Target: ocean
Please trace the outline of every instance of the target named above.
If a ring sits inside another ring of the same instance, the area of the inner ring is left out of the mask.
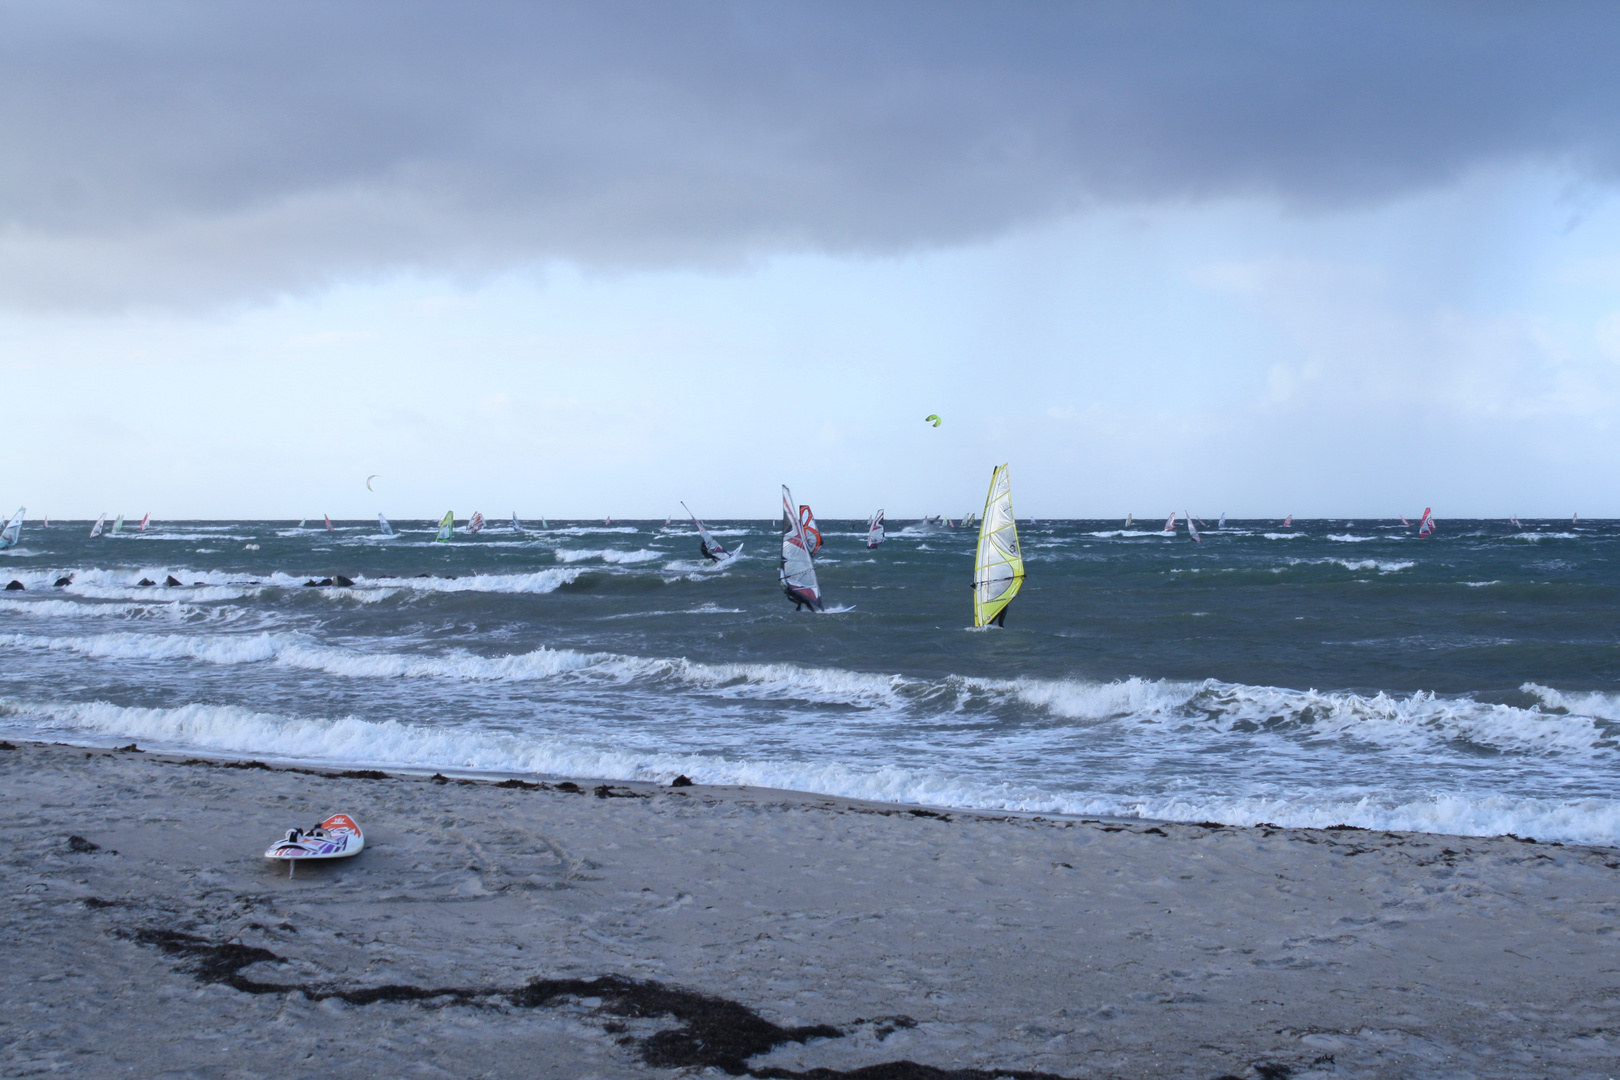
[[[708,523],[741,556],[720,570],[705,565],[689,524],[558,522],[520,534],[502,525],[434,544],[435,521],[397,522],[389,539],[370,521],[300,529],[287,522],[159,522],[144,532],[89,539],[89,522],[26,523],[19,546],[0,552],[0,579],[25,586],[0,594],[0,736],[365,767],[759,785],[932,806],[1290,826],[1335,825],[1620,844],[1620,522],[1442,521],[1434,538],[1385,520],[1235,521],[1195,542],[1159,536],[1157,524],[1046,520],[1019,524],[1029,576],[1002,629],[971,628],[972,531],[893,521],[885,545],[867,551],[864,521],[825,521],[817,566],[829,613],[796,612],[776,585],[778,534],[774,520]],[[305,585],[335,575],[353,579],[352,587]]]

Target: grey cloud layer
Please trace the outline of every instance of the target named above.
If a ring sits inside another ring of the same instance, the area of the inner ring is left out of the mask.
[[[1605,183],[1620,175],[1620,8],[1599,5],[1377,4],[1072,5],[814,4],[427,5],[390,4],[0,4],[0,304],[94,306],[140,301],[208,304],[402,268],[475,275],[549,257],[607,266],[714,264],[795,248],[869,253],[959,242],[1098,202],[1264,195],[1307,209],[1375,201],[1446,181],[1475,166],[1529,158],[1559,163]]]

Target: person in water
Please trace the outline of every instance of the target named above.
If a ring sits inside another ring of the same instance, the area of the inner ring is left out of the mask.
[[[706,540],[700,539],[700,550],[704,558],[712,562],[719,562],[719,557],[708,545]]]

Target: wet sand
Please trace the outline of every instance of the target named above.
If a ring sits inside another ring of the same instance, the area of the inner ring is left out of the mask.
[[[0,1069],[7,1076],[49,1074],[203,1077],[644,1077],[722,1075],[910,1080],[943,1077],[1610,1077],[1620,1059],[1620,850],[1362,830],[1247,829],[928,811],[770,790],[584,782],[566,786],[294,769],[22,742],[0,752],[5,833]],[[281,832],[337,811],[353,813],[367,833],[361,856],[288,872],[260,855]]]

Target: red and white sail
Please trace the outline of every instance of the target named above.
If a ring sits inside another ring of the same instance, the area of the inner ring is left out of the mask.
[[[823,540],[815,521],[811,508],[807,505],[799,505],[799,520],[807,540],[810,545],[808,549],[811,554],[818,552],[822,546]]]
[[[1177,512],[1172,512],[1168,517],[1162,531],[1162,535],[1174,535],[1176,532]]]
[[[329,515],[323,515],[325,523],[325,528],[329,531],[335,531]]]
[[[726,559],[730,554],[725,548],[707,529],[704,523],[694,515],[682,500],[681,505],[686,509],[700,535],[703,552],[706,558],[712,558],[718,561]]]
[[[1400,523],[1404,526],[1409,526],[1410,522],[1407,520],[1403,514],[1399,514],[1398,516]]]
[[[1286,517],[1282,523],[1282,527],[1289,528],[1293,526],[1293,516],[1290,512]]]
[[[1426,507],[1420,520],[1418,534],[1419,538],[1426,538],[1432,535],[1435,529],[1435,523],[1431,513],[1431,509]]]
[[[1188,523],[1189,536],[1192,541],[1197,542],[1201,542],[1201,536],[1194,518],[1188,511],[1186,515]]]
[[[138,527],[138,532],[144,532],[147,528],[149,524],[151,515],[148,511],[144,515]]]
[[[485,521],[481,513],[475,511],[470,518],[466,527],[467,534],[475,534],[481,531],[485,525]]]
[[[869,549],[874,549],[885,541],[884,520],[884,510],[880,509],[870,518],[867,539],[867,545]]]
[[[811,552],[800,515],[796,513],[790,490],[783,484],[782,548],[779,569],[780,584],[786,595],[797,605],[807,605],[816,611],[824,610]]]

